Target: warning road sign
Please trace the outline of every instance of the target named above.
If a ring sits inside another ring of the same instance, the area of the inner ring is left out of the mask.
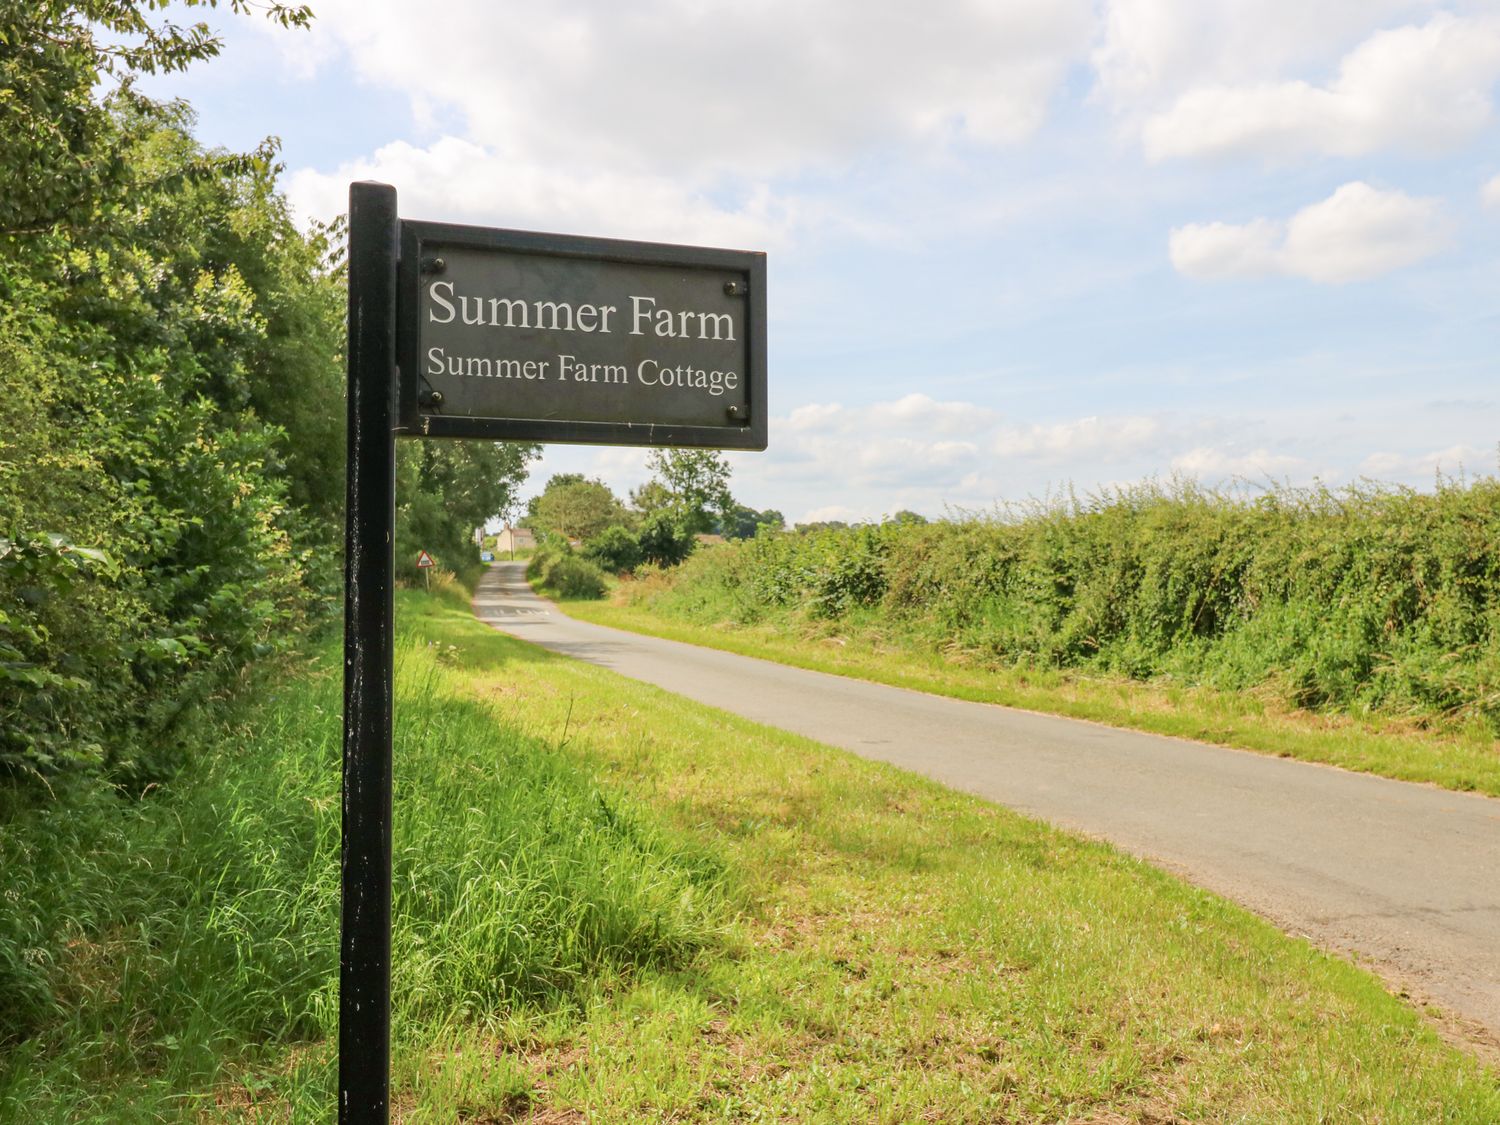
[[[424,549],[419,552],[419,557],[416,564],[418,568],[431,568],[435,565],[432,558]]]

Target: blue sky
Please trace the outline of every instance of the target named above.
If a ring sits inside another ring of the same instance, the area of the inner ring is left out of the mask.
[[[979,509],[1072,487],[1082,492],[1149,477],[1343,484],[1365,476],[1424,487],[1439,473],[1494,473],[1500,436],[1500,132],[1494,105],[1500,73],[1500,3],[1360,0],[996,0],[919,6],[866,0],[524,4],[491,1],[314,0],[315,29],[299,33],[214,13],[226,50],[217,61],[147,87],[194,103],[204,143],[245,149],[269,134],[282,138],[288,195],[304,218],[336,215],[353,178],[393,182],[407,217],[762,250],[770,254],[770,450],[731,456],[737,498],[798,520]],[[645,478],[644,450],[550,446],[533,479],[572,470],[600,476],[621,493]]]

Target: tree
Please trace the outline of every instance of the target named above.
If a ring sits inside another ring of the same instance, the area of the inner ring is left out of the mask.
[[[563,487],[570,484],[582,484],[586,479],[582,473],[555,473],[548,481],[543,492],[533,496],[527,501],[526,522],[529,527],[532,520],[535,516],[539,502],[547,490]]]
[[[537,531],[549,531],[568,539],[589,540],[606,528],[624,521],[625,515],[623,507],[608,486],[598,480],[588,480],[577,474],[556,474],[548,482],[542,493],[535,497],[530,507],[530,524]]]
[[[292,499],[294,483],[343,464],[340,446],[314,417],[305,431],[294,413],[273,420],[278,394],[300,393],[313,403],[339,403],[340,302],[336,278],[318,268],[324,250],[294,228],[275,190],[276,169],[269,145],[243,159],[203,151],[187,133],[190,111],[133,97],[99,108],[94,137],[125,169],[79,196],[65,161],[54,193],[32,190],[52,169],[0,165],[0,198],[67,202],[44,229],[15,230],[0,239],[0,574],[0,659],[19,677],[0,701],[0,771],[31,775],[99,765],[136,783],[171,772],[188,744],[186,719],[250,660],[292,635],[321,602],[313,544],[332,542],[332,515]],[[319,467],[290,469],[300,450],[322,446]],[[276,332],[299,335],[297,344],[276,343]],[[325,550],[326,571],[337,573],[337,558]]]
[[[736,503],[723,524],[723,533],[728,538],[743,539],[752,538],[764,528],[775,530],[785,529],[785,521],[781,512],[770,508],[760,512]]]
[[[714,450],[684,449],[654,449],[648,458],[648,466],[670,499],[665,509],[670,511],[679,525],[689,534],[710,531],[731,512],[735,503],[728,486],[731,471],[721,452]]]
[[[670,508],[673,502],[673,495],[660,481],[653,478],[632,489],[629,495],[630,504],[633,510],[643,517],[647,517],[656,512]]]
[[[177,71],[217,55],[221,45],[204,22],[184,27],[165,20],[153,24],[146,13],[167,6],[156,0],[39,0],[33,3],[6,3],[0,9],[0,89],[24,96],[0,97],[0,222],[0,236],[27,235],[96,224],[103,213],[122,204],[141,174],[127,158],[128,142],[119,129],[121,110],[152,105],[131,87],[135,75]],[[307,7],[276,2],[259,5],[268,17],[286,27],[308,25],[312,15]],[[217,0],[182,0],[184,7],[218,7]],[[250,0],[228,0],[234,12],[250,11]]]
[[[479,566],[479,553],[473,542],[473,530],[501,513],[514,499],[516,492],[525,479],[529,462],[541,453],[536,444],[474,441],[404,441],[398,444],[398,463],[396,556],[398,572],[414,579],[418,552],[426,549],[440,564],[462,576]]]
[[[244,664],[296,635],[311,617],[335,605],[343,499],[343,347],[345,302],[337,226],[303,235],[279,193],[275,142],[241,154],[205,150],[192,139],[193,111],[182,102],[159,104],[135,91],[132,78],[213,57],[220,47],[204,24],[180,28],[161,15],[165,0],[41,0],[0,5],[0,684],[0,780],[102,766],[118,781],[137,783],[169,774],[191,742],[189,718],[200,702],[222,697]],[[401,444],[397,557],[417,542],[460,571],[475,556],[469,534],[513,498],[535,446]],[[288,27],[307,23],[306,8],[261,0],[224,0],[234,12],[257,10]],[[182,7],[214,7],[216,0],[182,0]]]

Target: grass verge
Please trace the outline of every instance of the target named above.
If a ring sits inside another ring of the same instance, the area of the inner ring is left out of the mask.
[[[7,995],[29,1000],[25,1025],[0,1009],[0,1121],[99,1122],[228,1119],[326,1120],[332,1115],[336,1000],[341,692],[337,651],[331,648],[273,684],[170,785],[138,802],[101,792],[0,818],[0,953]],[[721,864],[712,855],[663,833],[557,745],[567,730],[498,722],[494,702],[467,692],[468,677],[453,671],[458,648],[404,628],[397,654],[393,1015],[397,1080],[424,1088],[428,1052],[455,1033],[490,1034],[505,1019],[569,1011],[617,975],[684,965],[722,930]],[[489,1067],[486,1090],[508,1098],[521,1078],[503,1065]],[[455,587],[446,598],[401,591],[401,607],[467,602]],[[512,653],[494,670],[525,665],[524,654]]]
[[[775,625],[698,624],[665,618],[641,606],[586,600],[564,600],[561,608],[580,620],[719,649],[796,666],[957,698],[1032,710],[1342,767],[1392,778],[1500,797],[1500,745],[1482,726],[1436,732],[1391,719],[1370,720],[1286,708],[1275,692],[1238,692],[1074,671],[977,666],[943,654],[911,649],[861,630],[856,622],[792,632]]]
[[[530,1111],[544,1120],[760,1120],[868,1122],[1483,1121],[1500,1110],[1496,1076],[1440,1043],[1418,1015],[1357,968],[1285,936],[1245,912],[1102,845],[1085,842],[900,771],[705,708],[593,667],[540,654],[500,635],[481,636],[461,613],[437,607],[421,627],[460,642],[475,692],[501,692],[530,723],[569,725],[569,748],[619,791],[723,857],[737,916],[720,943],[685,968],[643,974],[588,1005],[580,1022],[467,1044],[461,1057],[516,1059],[530,1077]],[[530,651],[526,682],[506,655]]]
[[[409,594],[398,605],[405,643],[398,681],[395,1098],[403,1122],[487,1121],[1150,1122],[1491,1122],[1500,1118],[1500,1087],[1493,1072],[1449,1047],[1369,975],[1112,849],[1055,832],[972,797],[534,649],[483,627],[455,600]],[[245,716],[242,740],[142,816],[88,855],[105,880],[122,854],[177,895],[104,907],[112,887],[71,872],[101,927],[79,921],[54,984],[75,989],[36,1033],[0,1054],[0,1120],[326,1120],[330,1097],[338,690],[328,663]],[[39,865],[30,892],[62,870]]]

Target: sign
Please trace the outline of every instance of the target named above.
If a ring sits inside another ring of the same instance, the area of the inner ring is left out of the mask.
[[[338,1119],[341,1125],[382,1125],[389,1119],[395,490],[395,437],[419,436],[764,450],[767,443],[765,258],[763,254],[453,226],[399,219],[395,188],[374,182],[350,186],[348,278],[348,360],[344,650],[343,824],[341,854]],[[417,564],[428,578],[434,561],[423,549]]]
[[[397,319],[400,378],[398,405],[402,432],[421,435],[617,444],[762,449],[766,447],[765,254],[759,253],[541,234],[402,220]]]

